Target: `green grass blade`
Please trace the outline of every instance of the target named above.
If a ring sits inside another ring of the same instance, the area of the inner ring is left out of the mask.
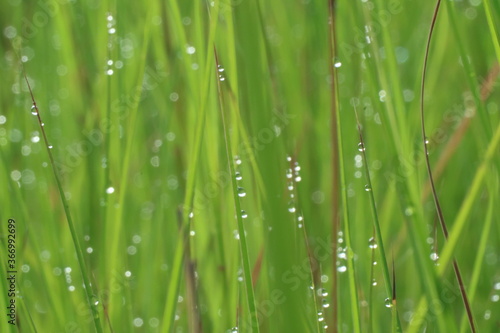
[[[100,333],[103,332],[99,313],[97,297],[96,298],[90,281],[90,275],[86,266],[85,260],[76,229],[70,212],[69,207],[62,185],[61,179],[52,154],[52,146],[48,141],[45,130],[45,127],[35,100],[30,84],[26,75],[23,70],[24,77],[32,100],[33,105],[31,109],[32,114],[36,115],[43,138],[46,149],[54,175],[62,204],[63,205],[66,218],[70,231],[75,249],[78,262],[85,288],[85,292],[88,304],[92,312],[93,321],[96,332]]]

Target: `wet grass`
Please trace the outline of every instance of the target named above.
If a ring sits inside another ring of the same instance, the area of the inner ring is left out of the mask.
[[[6,263],[8,218],[16,220],[17,327],[8,324],[6,315],[0,322],[0,332],[91,332],[101,325],[104,332],[395,332],[399,325],[404,332],[469,332],[470,326],[453,267],[458,264],[477,332],[497,331],[500,308],[499,232],[499,131],[498,79],[500,6],[492,1],[445,2],[437,17],[428,54],[423,101],[427,147],[421,133],[420,100],[422,71],[434,5],[407,0],[355,2],[301,1],[287,3],[237,0],[210,2],[168,1],[135,4],[43,1],[33,5],[10,0],[0,15],[2,33],[0,69],[5,89],[0,90],[1,262]],[[0,307],[5,308],[9,301],[5,267],[0,272]],[[23,66],[35,98],[40,118],[31,115],[32,100],[23,76]],[[448,240],[435,228],[440,220],[446,221]],[[425,150],[435,185],[430,187]],[[438,217],[434,203],[437,196],[441,213]],[[46,141],[40,128],[39,119],[43,118]],[[52,145],[53,164],[45,146]]]

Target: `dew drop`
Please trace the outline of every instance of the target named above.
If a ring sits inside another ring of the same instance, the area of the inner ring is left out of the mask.
[[[235,177],[237,181],[242,180],[242,177],[240,172],[235,172]]]
[[[331,305],[329,303],[325,298],[322,302],[322,306],[323,308],[327,308]]]
[[[48,149],[52,149],[54,147],[52,145],[48,145]]]
[[[239,187],[237,188],[238,196],[240,197],[244,197],[246,196],[246,192],[244,188],[243,187]]]
[[[232,333],[238,333],[238,328],[237,327],[233,327],[230,331]]]
[[[369,248],[372,249],[376,249],[378,246],[374,237],[371,237],[369,240]]]
[[[31,111],[32,115],[36,115],[34,116],[38,115],[38,110],[36,106],[36,105],[33,104],[31,108]]]
[[[337,267],[337,271],[341,273],[345,272],[347,271],[347,267],[344,265]]]
[[[372,279],[372,286],[377,286],[377,281],[374,279]]]
[[[296,211],[295,205],[293,201],[290,201],[288,205],[288,211],[291,213],[295,213]]]
[[[386,298],[384,301],[385,307],[390,308],[394,305],[393,304],[391,300],[392,299]]]
[[[370,192],[372,189],[369,185],[365,185],[365,191]]]
[[[328,293],[325,288],[319,288],[317,292],[318,296],[324,297],[328,296]]]
[[[248,217],[248,213],[247,215],[246,211],[242,210],[241,212],[241,216],[244,220],[245,219]]]
[[[432,261],[437,261],[439,259],[439,255],[436,253],[434,252],[430,254],[430,257]]]
[[[106,189],[106,193],[109,194],[110,194],[114,193],[115,189],[113,187],[109,187]]]
[[[289,156],[287,156],[287,161],[290,162],[291,162],[292,158]]]
[[[365,151],[365,147],[364,147],[363,143],[359,142],[361,143],[358,143],[358,151],[363,152]]]

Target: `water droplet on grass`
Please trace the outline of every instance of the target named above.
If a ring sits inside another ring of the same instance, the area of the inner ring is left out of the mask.
[[[392,299],[386,298],[384,301],[385,307],[390,308],[394,305],[393,304],[391,300]]]
[[[36,115],[34,116],[38,115],[38,110],[36,106],[37,105],[32,105],[31,110],[32,115]]]
[[[109,187],[106,189],[106,193],[109,194],[110,194],[114,193],[115,189],[113,187]]]
[[[249,216],[248,215],[243,209],[241,212],[241,216],[244,220],[245,219]]]
[[[240,172],[235,172],[235,177],[237,181],[242,180],[242,177]]]
[[[344,265],[337,267],[337,271],[341,273],[345,272],[347,271],[347,267]]]
[[[372,189],[369,185],[365,185],[365,191],[370,192]]]
[[[363,143],[359,142],[361,143],[358,143],[358,151],[362,152],[365,151],[365,147],[364,147]]]
[[[434,252],[430,254],[430,257],[432,261],[437,261],[439,259],[439,255],[436,253]]]
[[[369,240],[369,248],[372,249],[376,249],[378,246],[374,237],[371,237]]]
[[[325,288],[319,288],[317,292],[318,296],[324,297],[328,296],[328,293]]]
[[[192,46],[187,46],[186,49],[186,53],[190,55],[194,54],[196,52],[196,48]]]
[[[296,211],[295,205],[293,201],[290,201],[288,205],[289,207],[288,206],[288,211],[291,213],[295,213]]]
[[[240,197],[244,197],[246,196],[246,192],[244,188],[243,187],[239,187],[237,188],[238,196]]]

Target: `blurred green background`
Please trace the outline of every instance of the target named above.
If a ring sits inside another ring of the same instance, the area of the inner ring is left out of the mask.
[[[428,183],[419,110],[423,61],[435,3],[410,0],[336,1],[332,20],[328,1],[273,1],[245,0],[192,1],[3,0],[0,16],[1,37],[0,142],[1,308],[5,310],[9,302],[7,274],[8,218],[16,220],[17,326],[9,325],[6,313],[0,321],[0,332],[94,332],[98,321],[105,332],[256,332],[250,313],[254,303],[260,332],[392,332],[396,316],[405,332],[469,332],[469,327],[451,262],[453,256],[460,267],[479,332],[497,332],[500,324],[499,132],[499,47],[500,3],[483,0],[442,2],[430,48],[424,100],[429,157],[450,237],[445,243]],[[53,170],[59,173],[85,264],[99,318],[94,322],[73,241]],[[23,74],[23,67],[32,88],[48,142],[44,138],[38,118],[30,113],[32,102]],[[385,302],[391,295],[383,273],[394,271],[397,305]],[[365,142],[360,148],[354,108],[358,113]],[[374,218],[379,220],[382,239],[374,234]],[[331,30],[335,35],[335,56],[331,57]],[[54,165],[49,160],[46,145],[52,146]],[[370,210],[373,197],[378,214]]]

